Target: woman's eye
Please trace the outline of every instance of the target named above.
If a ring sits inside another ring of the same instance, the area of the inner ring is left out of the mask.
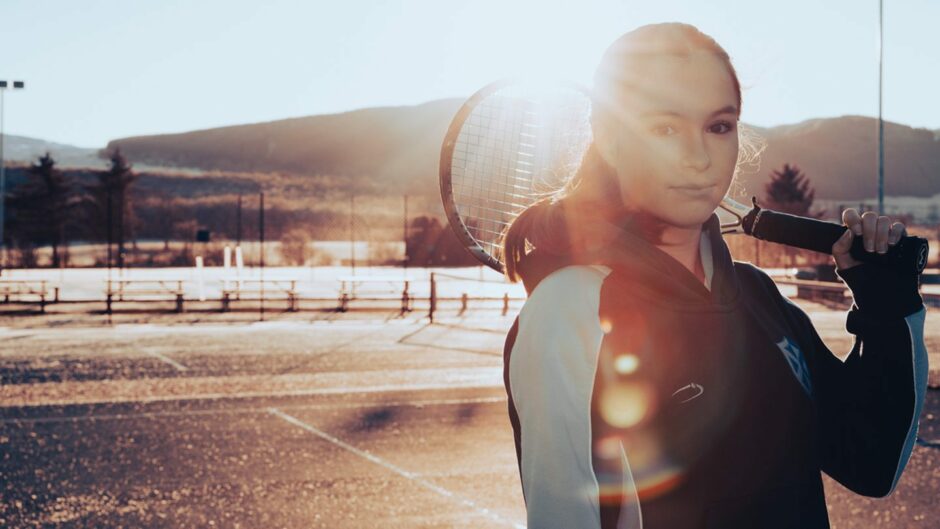
[[[710,127],[711,132],[719,134],[725,134],[734,129],[731,124],[727,122],[719,122]]]

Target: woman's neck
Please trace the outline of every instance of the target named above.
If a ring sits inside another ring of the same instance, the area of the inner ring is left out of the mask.
[[[666,227],[662,233],[661,238],[662,242],[656,245],[659,249],[673,257],[689,270],[694,276],[704,283],[705,275],[700,252],[701,237],[702,231],[700,227],[690,228]]]

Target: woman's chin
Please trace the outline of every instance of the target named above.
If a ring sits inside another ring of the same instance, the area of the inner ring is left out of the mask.
[[[669,224],[678,228],[685,228],[689,229],[699,227],[711,217],[717,207],[717,203],[713,208],[706,204],[683,204],[682,208],[666,211],[660,215],[656,215]]]

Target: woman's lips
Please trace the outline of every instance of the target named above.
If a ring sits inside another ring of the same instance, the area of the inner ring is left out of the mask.
[[[710,197],[716,186],[715,184],[702,186],[695,185],[683,186],[672,186],[669,188],[683,195],[693,198],[703,198]]]

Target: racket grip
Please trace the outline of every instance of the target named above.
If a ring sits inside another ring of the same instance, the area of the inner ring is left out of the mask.
[[[798,216],[755,207],[743,220],[744,232],[760,239],[827,254],[832,254],[832,246],[848,228],[841,224]],[[914,236],[904,236],[884,254],[865,251],[863,237],[855,237],[849,254],[858,261],[893,267],[902,272],[920,274],[926,266],[929,248],[927,239]]]

